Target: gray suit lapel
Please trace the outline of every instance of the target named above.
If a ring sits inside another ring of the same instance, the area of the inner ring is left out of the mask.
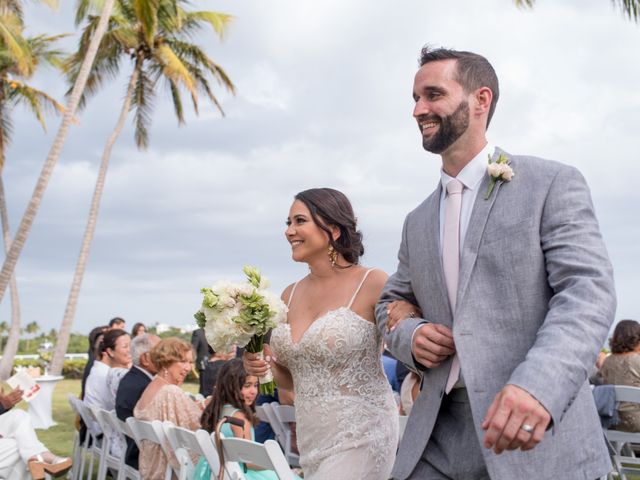
[[[503,182],[497,182],[489,199],[485,199],[486,192],[488,191],[490,180],[489,176],[485,175],[480,185],[475,201],[465,238],[460,261],[460,269],[456,304],[459,305],[463,297],[469,282],[470,276],[476,261],[480,242],[482,238],[489,214],[498,196],[500,188]],[[510,155],[497,148],[492,157],[492,161],[496,160],[501,153],[510,158]]]
[[[441,320],[449,319],[446,323],[450,327],[452,317],[446,287],[440,251],[440,230],[439,219],[440,213],[441,183],[435,192],[427,199],[420,217],[421,221],[420,236],[421,234],[420,252],[425,254],[423,267],[424,273],[421,277],[422,284],[420,290],[425,293],[424,300],[435,307],[434,303],[440,303],[439,307],[433,310],[447,313],[446,317]],[[424,248],[425,240],[427,248]]]

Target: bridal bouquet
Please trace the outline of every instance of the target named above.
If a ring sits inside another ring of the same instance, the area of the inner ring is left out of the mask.
[[[204,296],[201,309],[194,315],[199,326],[204,329],[207,341],[215,351],[226,351],[234,344],[240,347],[245,347],[248,352],[262,354],[264,337],[269,331],[285,321],[287,308],[280,298],[267,290],[269,285],[267,279],[261,276],[259,271],[253,267],[246,266],[242,269],[248,280],[243,283],[234,283],[226,281],[218,281],[213,286],[202,288],[201,292]],[[266,376],[260,378],[260,392],[266,394],[274,394],[275,384],[271,371]]]

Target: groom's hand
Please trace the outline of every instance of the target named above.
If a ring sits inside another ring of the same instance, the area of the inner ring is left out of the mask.
[[[412,346],[412,353],[416,361],[427,368],[434,368],[438,366],[451,355],[455,353],[455,346],[452,331],[444,325],[432,323],[425,323],[417,328],[413,335]]]
[[[525,390],[517,386],[508,384],[495,397],[481,426],[485,431],[484,448],[493,449],[494,453],[499,454],[506,450],[520,449],[524,451],[534,448],[542,439],[551,419],[550,414],[536,398],[531,395]]]

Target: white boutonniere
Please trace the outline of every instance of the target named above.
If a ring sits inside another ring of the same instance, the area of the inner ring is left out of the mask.
[[[514,174],[513,169],[508,164],[508,159],[504,154],[500,154],[496,162],[492,162],[491,155],[489,155],[489,163],[487,168],[487,172],[491,179],[488,190],[485,196],[485,200],[489,199],[495,186],[498,181],[507,182],[513,178]]]

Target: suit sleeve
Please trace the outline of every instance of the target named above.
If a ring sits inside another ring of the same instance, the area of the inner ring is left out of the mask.
[[[522,363],[513,371],[508,383],[516,385],[528,391],[548,410],[555,426],[560,422],[586,380],[607,335],[615,315],[616,301],[612,268],[601,236],[587,185],[581,174],[573,168],[567,167],[559,171],[550,186],[543,210],[540,227],[541,245],[545,258],[548,283],[552,293],[545,319],[538,331],[535,342]]]
[[[386,332],[387,312],[387,304],[397,300],[404,300],[418,306],[412,287],[409,268],[409,253],[407,235],[409,217],[408,215],[403,226],[401,243],[398,254],[398,264],[397,271],[388,278],[376,307],[376,316],[378,327],[385,340],[387,347],[396,358],[406,365],[418,369],[425,369],[421,365],[417,364],[413,358],[411,346],[414,331],[421,323],[426,323],[424,319],[416,318],[408,318],[398,323],[396,328],[390,334]]]

